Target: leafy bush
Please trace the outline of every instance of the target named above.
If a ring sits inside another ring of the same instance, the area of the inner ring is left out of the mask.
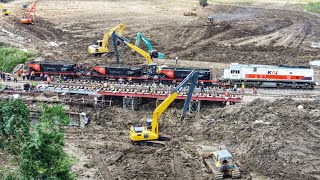
[[[21,63],[25,63],[27,60],[28,59],[35,56],[35,53],[30,52],[26,52],[16,48],[0,48],[0,70],[7,72],[11,72],[14,68],[17,65]]]
[[[12,1],[14,0],[0,0],[0,2],[5,3]]]
[[[29,136],[30,124],[29,111],[21,99],[11,99],[7,102],[0,101],[0,147],[4,147],[4,149],[8,150],[11,154],[16,155],[20,154],[20,149],[22,144],[26,142]]]
[[[73,163],[73,159],[66,154],[63,149],[64,143],[64,127],[69,123],[69,119],[65,111],[62,106],[56,106],[50,107],[44,104],[41,109],[41,115],[37,124],[33,126],[30,125],[29,111],[21,99],[10,99],[8,102],[0,101],[0,148],[7,150],[7,152],[13,155],[18,165],[18,171],[14,172],[7,169],[0,169],[0,179],[8,180],[21,179],[52,179],[71,180],[75,179],[75,175],[71,172],[71,167]]]
[[[69,119],[62,106],[57,106],[49,107],[45,105],[42,108],[41,116],[38,123],[36,124],[34,132],[31,133],[30,141],[24,144],[21,151],[20,169],[21,175],[24,179],[62,179],[64,180],[75,179],[74,175],[71,171],[71,167],[73,163],[73,159],[72,159],[65,153],[63,149],[64,143],[64,129],[63,127],[69,123]]]

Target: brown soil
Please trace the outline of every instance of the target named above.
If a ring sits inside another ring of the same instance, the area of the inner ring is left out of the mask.
[[[173,59],[177,56],[181,59],[197,61],[220,62],[227,63],[234,62],[268,64],[291,64],[297,65],[306,64],[311,60],[320,57],[319,49],[311,48],[311,43],[320,41],[320,22],[318,16],[302,12],[274,9],[265,9],[253,7],[240,7],[228,5],[210,5],[205,8],[198,7],[196,1],[179,0],[174,2],[166,0],[161,2],[155,1],[132,2],[128,0],[120,1],[126,8],[118,6],[119,1],[93,1],[70,1],[42,1],[38,3],[38,15],[34,25],[25,26],[19,23],[20,12],[16,10],[17,16],[4,19],[4,23],[10,24],[14,32],[22,32],[22,36],[29,36],[30,46],[38,51],[40,55],[49,60],[55,60],[78,61],[92,63],[115,63],[114,56],[98,58],[87,55],[87,47],[93,42],[103,37],[104,32],[122,21],[126,22],[125,34],[133,43],[137,32],[141,32],[150,39],[156,49],[165,53],[167,59]],[[126,47],[120,47],[122,63],[136,64],[146,62],[143,58],[138,55],[132,56],[131,51]],[[197,7],[197,17],[184,17],[182,13],[194,7]],[[207,17],[213,18],[213,24],[207,25]],[[56,42],[60,47],[49,46],[48,42]],[[183,3],[185,7],[179,7]]]
[[[136,0],[107,0],[103,1],[83,0],[63,0],[59,1],[43,0],[38,2],[37,18],[34,25],[20,25],[19,20],[22,15],[18,8],[24,1],[17,0],[6,5],[16,13],[9,17],[2,17],[0,26],[14,35],[0,31],[0,42],[37,51],[39,55],[46,60],[82,62],[93,64],[98,63],[115,63],[115,56],[92,57],[87,54],[87,47],[93,42],[103,37],[104,32],[122,22],[126,22],[125,35],[133,42],[138,31],[150,39],[155,49],[165,53],[166,60],[156,60],[161,64],[174,65],[176,55],[181,59],[179,66],[207,67],[217,71],[232,62],[247,63],[306,65],[309,61],[320,57],[320,50],[310,47],[312,42],[320,42],[320,21],[319,16],[299,11],[294,5],[279,7],[269,4],[265,10],[262,5],[243,7],[228,5],[210,5],[204,9],[198,6],[197,0]],[[196,116],[180,121],[178,117],[181,109],[171,108],[161,117],[162,132],[173,137],[165,148],[135,147],[130,144],[128,135],[130,126],[139,123],[144,123],[146,118],[150,116],[155,105],[149,103],[136,112],[126,111],[119,107],[111,108],[101,111],[73,107],[77,111],[87,111],[91,117],[91,123],[86,129],[77,129],[67,128],[66,133],[66,151],[77,159],[74,169],[79,179],[212,179],[212,176],[206,173],[196,150],[199,145],[226,145],[234,155],[241,168],[243,178],[268,179],[319,179],[319,133],[320,101],[298,102],[288,99],[271,102],[256,100],[247,105],[239,105],[226,108],[207,108]],[[138,55],[132,55],[130,48],[120,45],[121,63],[136,64],[145,63],[144,59]],[[185,12],[195,7],[197,8],[197,17],[183,16]],[[213,18],[212,24],[207,25],[207,17]],[[296,109],[299,104],[304,106],[303,110]]]
[[[206,108],[203,113],[180,121],[177,115],[181,113],[179,109],[171,108],[167,110],[161,119],[162,132],[173,137],[165,148],[141,147],[134,146],[129,143],[128,131],[130,126],[139,123],[144,123],[146,117],[152,115],[150,110],[141,110],[137,112],[132,112],[117,108],[96,112],[92,110],[90,114],[92,122],[85,130],[73,129],[67,129],[66,138],[67,145],[71,143],[73,148],[83,153],[75,156],[83,159],[88,158],[87,164],[93,164],[89,169],[86,165],[76,166],[79,179],[91,172],[101,171],[100,177],[107,179],[111,178],[126,179],[148,179],[152,178],[171,179],[207,179],[211,176],[205,172],[200,158],[196,150],[201,145],[226,145],[233,154],[241,168],[244,180],[250,176],[259,179],[264,179],[268,177],[274,179],[318,179],[320,170],[317,166],[319,162],[319,145],[320,105],[319,101],[298,102],[290,99],[283,99],[272,102],[263,101],[258,99],[249,104],[242,106],[230,106],[226,108]],[[92,173],[88,179],[99,179],[96,173]],[[302,105],[304,109],[298,110],[298,105]],[[149,109],[153,107],[148,105]]]

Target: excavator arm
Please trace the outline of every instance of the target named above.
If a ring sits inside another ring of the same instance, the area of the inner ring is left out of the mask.
[[[131,127],[130,132],[130,139],[132,140],[133,144],[141,144],[141,142],[148,142],[152,141],[152,145],[153,143],[158,144],[154,141],[162,141],[166,139],[164,136],[160,136],[158,124],[159,118],[168,107],[176,98],[183,89],[183,88],[187,86],[190,81],[191,83],[188,91],[188,95],[184,104],[184,108],[183,108],[181,117],[182,119],[185,115],[190,103],[193,91],[194,91],[199,75],[198,71],[192,71],[173,91],[173,93],[169,96],[154,110],[152,119],[151,121],[147,120],[147,126],[142,127],[138,126],[136,127]]]
[[[138,32],[136,39],[135,45],[138,46],[139,46],[141,40],[142,38],[142,40],[146,45],[150,54],[151,53],[154,51],[151,43],[146,37],[142,36],[142,33],[140,32]],[[158,57],[159,59],[163,59],[164,58],[164,54],[160,52],[156,52],[158,53]]]
[[[108,43],[109,39],[113,32],[117,31],[118,30],[120,35],[122,35],[124,32],[125,23],[124,22],[120,24],[111,29],[107,32],[104,35],[103,40],[98,40],[97,43],[89,46],[88,49],[89,54],[100,55],[104,53],[108,53],[109,51],[108,47]]]
[[[120,64],[120,60],[119,56],[118,47],[117,47],[118,45],[116,39],[118,39],[124,43],[132,49],[137,52],[141,55],[146,59],[148,64],[153,64],[153,61],[151,55],[147,52],[145,51],[133,44],[127,39],[120,34],[116,32],[113,32],[112,35],[112,41],[114,46],[117,62],[119,64]]]
[[[36,6],[36,0],[34,0],[33,4],[32,5],[28,11],[27,16],[22,18],[21,21],[21,23],[26,24],[30,24],[35,20]],[[33,19],[31,19],[31,12],[33,12]]]
[[[154,110],[153,114],[151,127],[152,131],[157,132],[158,132],[158,121],[160,117],[162,114],[175,99],[184,88],[185,87],[187,86],[190,81],[191,83],[188,92],[187,98],[186,98],[182,112],[181,117],[181,119],[183,119],[189,106],[191,100],[192,94],[195,88],[197,80],[198,80],[199,74],[197,71],[192,71],[173,91],[173,93],[168,97]]]
[[[108,47],[108,41],[113,32],[117,31],[118,30],[119,30],[119,34],[122,35],[124,32],[125,23],[122,23],[117,26],[113,28],[106,33],[105,33],[102,43],[102,47],[107,49]]]

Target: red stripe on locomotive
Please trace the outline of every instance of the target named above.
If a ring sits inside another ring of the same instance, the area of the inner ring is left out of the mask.
[[[93,67],[94,69],[95,70],[101,74],[104,75],[106,75],[106,68],[104,67],[95,66]]]
[[[172,78],[173,80],[174,76],[174,70],[163,70],[162,68],[161,73],[163,73],[164,74],[170,78]]]
[[[40,71],[40,64],[30,64],[29,62],[28,66],[36,71]]]
[[[301,80],[305,77],[304,76],[288,75],[280,75],[264,74],[247,74],[246,73],[245,78],[252,79],[265,79],[274,80],[272,79],[279,80]]]

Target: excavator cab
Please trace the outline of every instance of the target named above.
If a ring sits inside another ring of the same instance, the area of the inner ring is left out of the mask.
[[[25,16],[23,16],[20,21],[22,24],[32,24],[33,20],[32,22],[32,19]]]
[[[99,49],[102,47],[103,40],[97,40],[97,41],[93,43],[93,44],[88,47],[88,52],[91,54],[98,55],[100,51]]]
[[[146,124],[147,129],[150,130],[151,130],[152,126],[151,127],[152,119],[148,118]]]
[[[98,40],[96,44],[98,47],[102,47],[102,43],[103,41],[102,40]]]
[[[25,3],[23,4],[22,5],[21,10],[23,11],[27,11],[28,5],[29,4]]]
[[[153,58],[158,58],[158,51],[154,50],[150,52],[150,56]]]
[[[6,17],[7,16],[12,13],[9,11],[7,10],[9,9],[3,9],[3,13]]]

